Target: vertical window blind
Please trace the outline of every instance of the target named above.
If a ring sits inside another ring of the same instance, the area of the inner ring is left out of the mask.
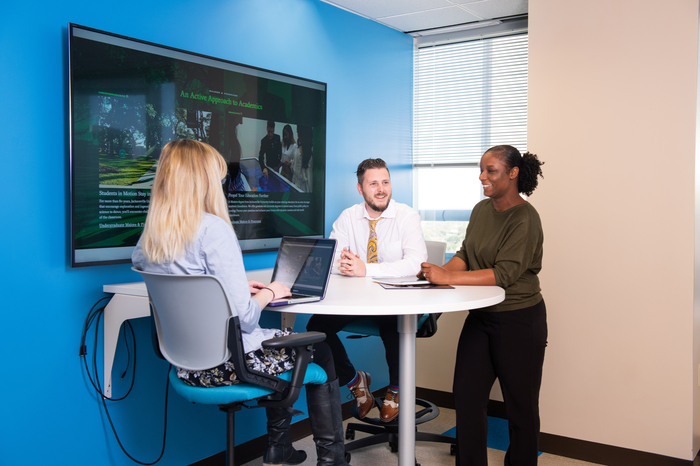
[[[413,160],[414,166],[423,166],[449,164],[471,164],[478,163],[483,152],[494,145],[511,144],[524,153],[527,141],[527,89],[528,67],[528,34],[520,34],[442,45],[436,45],[417,49],[414,59],[414,125]]]

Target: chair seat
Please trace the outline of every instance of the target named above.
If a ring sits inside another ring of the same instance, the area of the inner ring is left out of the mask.
[[[341,331],[364,335],[380,336],[379,328],[375,320],[371,317],[362,317],[347,324]],[[418,315],[417,326],[418,330],[429,317],[429,314]]]
[[[213,387],[196,387],[189,385],[177,376],[177,368],[173,366],[170,372],[169,377],[170,382],[177,393],[184,398],[192,403],[218,405],[223,405],[251,400],[272,394],[275,391],[252,384],[246,383],[242,383],[229,386]],[[312,363],[308,365],[304,380],[304,384],[310,383],[319,384],[325,383],[327,379],[325,371],[318,365]],[[290,382],[293,371],[290,370],[279,375],[279,378]]]

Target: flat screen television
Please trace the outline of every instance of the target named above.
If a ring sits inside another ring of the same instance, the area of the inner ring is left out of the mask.
[[[326,84],[122,36],[69,23],[69,72],[71,212],[71,263],[72,267],[130,262],[131,254],[142,232],[149,203],[151,186],[162,147],[171,140],[188,138],[206,142],[218,150],[227,162],[228,174],[222,182],[222,190],[227,198],[230,216],[244,252],[276,250],[282,236],[324,237],[326,138]],[[284,140],[289,134],[297,144],[296,149]]]

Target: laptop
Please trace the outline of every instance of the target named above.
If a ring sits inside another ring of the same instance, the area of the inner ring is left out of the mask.
[[[277,281],[284,284],[290,288],[293,296],[272,300],[267,306],[277,306],[318,301],[322,300],[325,296],[331,273],[333,262],[335,255],[336,239],[290,237],[286,236],[282,238],[272,276],[270,281]]]

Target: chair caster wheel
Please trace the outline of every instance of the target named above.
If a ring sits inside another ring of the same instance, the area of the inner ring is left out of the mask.
[[[346,463],[350,464],[351,460],[351,453],[347,452],[345,454],[345,459]]]
[[[394,453],[398,452],[398,443],[394,442],[389,442],[390,450],[393,454]]]
[[[451,444],[450,447],[450,455],[455,456],[457,452],[457,445],[455,444]]]
[[[354,440],[355,438],[355,430],[350,428],[347,428],[345,436],[346,441],[347,440]]]

